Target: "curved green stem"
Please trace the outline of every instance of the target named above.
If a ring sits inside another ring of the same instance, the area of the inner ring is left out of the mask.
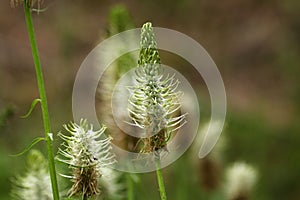
[[[59,200],[59,195],[57,182],[55,165],[54,161],[53,150],[52,139],[50,133],[51,133],[49,116],[48,109],[46,94],[45,90],[43,77],[41,67],[35,36],[30,7],[29,8],[27,0],[25,0],[24,3],[24,8],[26,23],[28,31],[30,43],[31,45],[33,58],[35,66],[36,75],[37,79],[39,92],[40,96],[42,113],[43,119],[44,128],[48,154],[48,159],[50,175],[51,179],[53,196],[54,200]]]
[[[161,162],[159,156],[156,156],[155,160],[156,164],[156,170],[158,182],[160,194],[161,200],[167,200],[167,199],[164,183],[162,174],[161,169]]]

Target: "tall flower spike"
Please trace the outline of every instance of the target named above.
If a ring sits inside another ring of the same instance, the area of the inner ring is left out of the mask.
[[[123,110],[123,107],[121,107],[123,101],[118,98],[113,98],[113,94],[114,90],[117,91],[120,96],[125,95],[127,91],[119,90],[116,86],[117,82],[123,75],[136,66],[136,54],[128,53],[123,55],[111,64],[109,68],[106,69],[101,78],[97,93],[97,100],[96,105],[97,113],[100,113],[99,118],[102,122],[108,126],[107,133],[112,136],[115,140],[114,142],[119,146],[130,151],[134,151],[134,147],[137,142],[137,139],[129,135],[124,133],[120,129],[116,124],[114,118],[112,114],[113,113],[111,104],[113,100],[115,108],[121,108],[117,110]],[[113,6],[110,10],[108,19],[107,33],[107,37],[110,37],[121,32],[134,28],[132,20],[130,14],[128,10],[123,4],[118,4]],[[132,37],[125,41],[121,39],[114,47],[114,51],[118,52],[122,54],[124,48],[133,41],[136,39]],[[118,117],[123,121],[129,121],[128,116],[125,109],[125,112],[118,113]],[[130,85],[133,81],[127,77],[126,82]]]
[[[172,133],[178,129],[186,123],[185,114],[177,116],[176,115],[180,110],[181,105],[180,104],[179,99],[182,94],[181,92],[176,91],[179,83],[173,76],[164,76],[159,54],[154,36],[152,25],[148,22],[143,25],[141,32],[140,53],[139,55],[138,66],[135,72],[136,74],[136,85],[128,88],[131,94],[129,100],[130,107],[128,108],[129,114],[133,122],[132,125],[136,126],[143,129],[145,139],[142,139],[143,146],[140,151],[143,153],[148,153],[159,150],[166,149],[166,145]]]
[[[48,200],[53,200],[52,193],[51,182],[48,170],[47,162],[43,156],[39,151],[35,150],[31,150],[28,156],[27,161],[27,171],[24,176],[16,176],[12,181],[13,184],[11,193],[12,199],[25,200],[42,200],[40,199]]]
[[[72,171],[72,176],[64,176],[72,179],[73,185],[69,192],[70,196],[81,194],[85,199],[89,197],[96,196],[100,194],[98,183],[98,179],[102,176],[102,169],[116,162],[114,154],[110,152],[111,148],[110,143],[112,138],[101,139],[106,128],[103,126],[100,130],[96,131],[93,130],[93,126],[88,124],[86,120],[81,120],[80,125],[73,123],[64,126],[67,131],[72,135],[70,136],[60,134],[60,136],[65,142],[61,145],[65,148],[64,150],[60,148],[58,153],[64,158],[58,157],[57,159],[62,162],[68,164]]]

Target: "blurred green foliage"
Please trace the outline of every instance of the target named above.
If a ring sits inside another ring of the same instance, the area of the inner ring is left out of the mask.
[[[14,114],[14,110],[15,110],[13,106],[7,106],[0,114],[0,132],[1,130],[1,129],[5,127],[7,120],[13,116]]]

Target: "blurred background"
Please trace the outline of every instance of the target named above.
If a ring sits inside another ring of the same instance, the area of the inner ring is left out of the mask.
[[[132,26],[141,27],[144,22],[151,21],[154,26],[177,30],[195,39],[206,49],[217,65],[223,78],[227,93],[228,107],[226,125],[222,134],[218,150],[203,160],[197,160],[197,155],[191,147],[178,161],[163,170],[169,199],[181,200],[188,199],[225,199],[228,183],[226,172],[234,162],[245,162],[257,170],[257,179],[251,191],[250,199],[263,200],[300,199],[300,86],[299,82],[300,70],[300,0],[254,0],[250,1],[234,0],[221,1],[193,0],[111,1],[107,0],[97,1],[58,1],[53,1],[45,1],[43,5],[47,10],[38,14],[33,14],[33,18],[45,81],[53,133],[55,134],[62,130],[62,125],[72,121],[72,89],[77,70],[88,53],[100,42],[106,38],[109,32],[109,15],[114,6],[121,3],[128,11],[132,21]],[[43,130],[40,107],[37,107],[28,119],[19,118],[27,112],[33,99],[38,98],[38,93],[33,62],[22,7],[11,9],[8,1],[0,1],[0,199],[9,199],[10,179],[14,174],[23,172],[26,156],[15,158],[7,156],[19,152],[30,143],[33,138],[43,135]],[[201,108],[200,130],[204,127],[210,116],[210,107],[209,96],[204,82],[196,82],[200,79],[186,61],[166,52],[161,52],[162,62],[181,71],[197,90]],[[136,199],[159,199],[155,173],[140,174],[140,183],[136,184]],[[39,143],[36,147],[45,153],[44,145]],[[55,141],[57,146],[61,141]]]

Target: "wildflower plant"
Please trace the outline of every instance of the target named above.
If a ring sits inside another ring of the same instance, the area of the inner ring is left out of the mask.
[[[139,55],[138,66],[135,72],[136,76],[136,82],[137,84],[129,88],[131,94],[129,100],[130,107],[128,109],[131,118],[133,122],[132,124],[144,130],[143,146],[140,151],[143,153],[150,153],[156,151],[160,151],[163,149],[167,150],[167,143],[173,133],[186,123],[185,114],[177,116],[175,114],[179,111],[181,106],[179,100],[183,92],[177,91],[179,81],[172,76],[164,76],[159,54],[154,36],[152,25],[148,22],[143,25],[141,32],[141,41],[140,43],[141,47]]]
[[[116,86],[117,81],[126,73],[135,66],[136,57],[132,53],[128,53],[118,58],[109,68],[108,67],[103,75],[102,75],[98,90],[99,103],[97,107],[97,112],[102,114],[98,118],[108,126],[107,133],[114,138],[115,138],[114,143],[121,147],[130,151],[134,151],[134,147],[139,139],[126,134],[116,125],[112,113],[112,105],[113,97],[112,96]],[[105,196],[111,197],[114,199],[118,199],[124,197],[124,190],[126,190],[128,200],[132,200],[134,196],[134,184],[138,180],[132,178],[133,175],[128,173],[123,176],[124,174],[108,168],[103,171],[103,175],[100,180],[99,183]],[[134,28],[134,24],[129,12],[125,5],[121,4],[117,4],[112,7],[109,12],[107,28],[107,37],[110,37],[121,32]],[[123,46],[124,46],[131,41],[120,41],[114,48],[115,51],[122,51]],[[124,121],[128,121],[129,116],[127,115],[126,110],[119,114],[119,116]],[[126,95],[126,91],[119,90],[116,92]],[[120,181],[120,179],[124,181],[126,178],[126,188]],[[126,81],[132,83],[131,78]],[[121,107],[117,102],[116,106]],[[132,37],[132,41],[136,38]]]
[[[152,24],[148,22],[143,25],[141,32],[140,51],[139,55],[138,66],[135,71],[136,77],[136,85],[129,87],[130,95],[128,112],[133,122],[131,124],[140,128],[144,131],[141,136],[142,146],[140,152],[143,153],[150,153],[154,152],[156,164],[158,181],[161,195],[161,199],[167,199],[162,176],[160,169],[161,165],[160,156],[162,151],[167,149],[167,143],[175,131],[180,128],[186,123],[185,114],[177,116],[176,115],[180,110],[181,106],[179,100],[182,93],[177,90],[179,82],[174,76],[164,75],[158,50],[153,31]]]
[[[114,142],[123,147],[127,149],[128,146],[135,146],[129,144],[135,142],[128,141],[127,137],[128,135],[123,133],[115,123],[114,118],[112,114],[112,107],[111,105],[113,100],[112,97],[116,84],[121,77],[132,68],[134,67],[135,63],[135,57],[131,52],[120,57],[107,68],[101,78],[98,88],[97,95],[99,104],[97,106],[97,112],[100,113],[99,118],[102,122],[108,126],[107,133],[116,139]],[[112,7],[109,13],[108,19],[107,30],[107,37],[110,37],[121,32],[128,30],[134,27],[129,12],[125,6],[121,4],[119,4]],[[130,41],[121,41],[114,46],[114,51],[121,52],[123,47]],[[128,116],[126,111],[119,115],[123,120],[127,120]],[[118,90],[118,93],[124,93],[125,96],[126,91]]]
[[[12,180],[12,188],[11,195],[12,199],[25,200],[53,200],[52,193],[51,183],[50,179],[49,172],[47,165],[47,162],[42,153],[37,150],[30,150],[27,160],[27,165],[26,172],[22,175],[15,176]]]
[[[93,126],[88,124],[86,120],[81,120],[80,124],[71,123],[64,126],[67,131],[70,135],[58,134],[64,142],[61,146],[65,149],[59,148],[58,152],[60,156],[56,158],[62,162],[66,164],[71,168],[72,172],[72,176],[62,175],[71,179],[73,183],[73,185],[69,192],[70,197],[71,196],[79,194],[85,199],[99,195],[100,191],[98,183],[98,179],[101,178],[103,169],[116,162],[114,154],[110,152],[111,148],[110,144],[112,137],[103,138],[106,127],[102,126],[98,131],[93,130]]]
[[[29,147],[19,155],[21,155],[32,147],[32,146],[40,141],[46,141],[48,162],[49,171],[51,183],[53,199],[55,200],[59,200],[59,194],[56,173],[56,168],[54,160],[53,151],[53,135],[51,131],[50,120],[46,93],[44,81],[41,64],[39,56],[39,53],[36,41],[34,28],[32,18],[32,11],[40,11],[39,7],[43,0],[11,0],[11,6],[15,7],[22,4],[24,8],[25,19],[30,43],[32,52],[36,75],[39,92],[39,97],[33,101],[32,106],[30,110],[28,116],[34,107],[39,103],[40,103],[44,128],[44,137],[41,137],[34,139]],[[33,8],[37,3],[38,9]]]

